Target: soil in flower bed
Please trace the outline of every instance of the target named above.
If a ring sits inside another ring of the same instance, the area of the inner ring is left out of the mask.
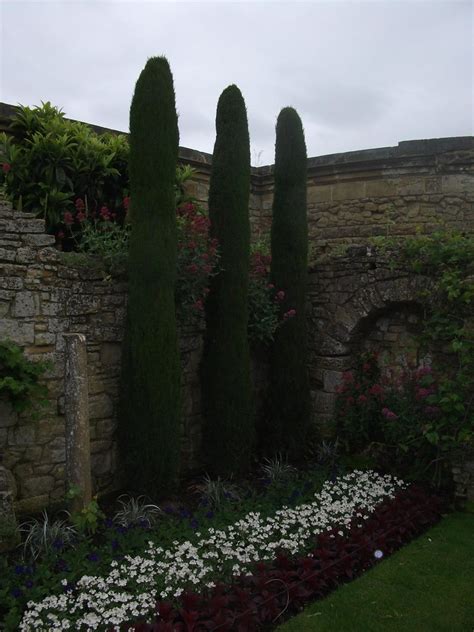
[[[297,616],[278,628],[278,632],[388,632],[472,632],[474,626],[474,515],[464,514],[452,514],[447,516],[437,525],[362,577],[338,590],[322,601],[314,603]]]

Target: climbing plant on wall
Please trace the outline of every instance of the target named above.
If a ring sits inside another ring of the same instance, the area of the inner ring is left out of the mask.
[[[303,127],[299,115],[293,108],[287,107],[280,112],[276,126],[275,181],[271,235],[271,275],[273,284],[283,292],[281,311],[292,316],[290,321],[276,331],[271,360],[270,375],[269,422],[264,448],[287,452],[297,458],[304,445],[304,440],[309,421],[309,384],[307,372],[305,301],[307,274],[308,243],[306,209],[307,158]]]
[[[213,156],[209,195],[209,211],[212,235],[219,241],[221,250],[220,271],[212,280],[206,307],[207,330],[202,372],[205,419],[203,445],[209,471],[225,476],[245,471],[249,464],[254,437],[254,421],[252,412],[248,340],[247,336],[249,253],[250,232],[248,210],[250,179],[250,156],[248,127],[245,103],[240,91],[234,84],[223,90],[218,103],[216,118],[216,138]]]
[[[172,73],[165,57],[150,58],[137,81],[130,111],[130,174],[132,209],[129,261],[129,297],[124,347],[121,395],[120,428],[121,450],[125,465],[128,485],[152,494],[169,491],[177,479],[179,462],[180,417],[180,371],[174,298],[176,275],[177,245],[174,189],[179,137]]]

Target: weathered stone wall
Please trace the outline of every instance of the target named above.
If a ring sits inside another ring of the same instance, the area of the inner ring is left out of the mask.
[[[370,247],[350,247],[346,256],[334,258],[311,268],[309,276],[309,297],[308,306],[310,358],[310,380],[312,393],[314,422],[320,424],[329,434],[337,387],[341,382],[343,372],[353,368],[357,354],[365,350],[380,350],[383,361],[394,365],[404,357],[403,361],[418,356],[414,336],[421,308],[418,297],[421,290],[429,287],[429,279],[402,269],[394,270],[387,260],[376,256]]]
[[[122,339],[127,295],[126,282],[115,279],[111,282],[102,271],[88,268],[75,268],[64,262],[64,255],[51,247],[54,238],[44,234],[44,222],[24,213],[15,213],[5,203],[0,204],[0,339],[9,339],[19,344],[30,358],[51,361],[52,367],[45,378],[50,396],[50,406],[35,422],[26,414],[18,415],[0,400],[0,453],[3,458],[2,465],[14,475],[17,512],[34,511],[64,497],[65,444],[64,394],[64,333],[71,332],[86,334],[89,383],[89,408],[93,480],[95,491],[102,492],[118,485],[115,429]],[[197,466],[200,448],[200,395],[197,369],[202,348],[202,325],[196,330],[183,332],[181,339],[185,412],[182,433],[182,453],[185,472]]]
[[[463,230],[474,231],[474,137],[469,137],[400,142],[398,146],[317,157],[308,159],[308,222],[312,264],[325,253],[332,252],[343,244],[366,242],[369,237],[380,235],[410,235],[418,231],[431,232],[442,224]],[[271,212],[273,181],[273,167],[263,167],[258,170],[260,179],[259,188],[262,197],[260,225],[268,228],[271,223]]]
[[[402,141],[397,146],[357,151],[308,158],[308,223],[310,243],[310,260],[313,264],[323,255],[337,251],[347,244],[365,243],[368,238],[380,235],[411,235],[418,231],[431,232],[442,224],[463,230],[474,231],[474,136]],[[252,167],[249,212],[253,237],[269,236],[273,195],[274,166]],[[188,192],[193,195],[206,207],[208,195],[212,155],[180,146],[179,161],[192,166],[196,171],[194,178],[187,185]],[[14,106],[0,102],[0,131],[10,131],[8,125],[16,110]],[[96,132],[123,133],[117,131],[91,125]]]

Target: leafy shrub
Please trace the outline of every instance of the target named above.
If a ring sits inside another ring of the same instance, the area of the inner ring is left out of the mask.
[[[48,391],[46,386],[40,382],[40,378],[48,368],[48,363],[30,361],[19,346],[9,341],[1,341],[0,346],[0,399],[5,399],[10,402],[15,411],[21,412],[35,406],[42,408],[48,404]]]
[[[49,232],[60,232],[59,224],[64,220],[65,213],[74,212],[74,200],[78,198],[86,201],[90,213],[98,213],[103,204],[120,216],[120,206],[128,188],[128,142],[125,136],[108,133],[99,136],[86,124],[66,120],[62,111],[47,102],[38,107],[31,108],[20,105],[10,124],[11,135],[2,134],[0,138],[0,162],[4,163],[0,178],[8,196],[18,209],[34,212],[45,218]]]
[[[451,478],[450,461],[452,450],[461,446],[472,437],[468,419],[462,424],[458,416],[450,420],[445,411],[451,404],[451,399],[446,397],[446,381],[430,367],[410,367],[383,375],[378,367],[376,354],[363,354],[355,370],[343,373],[343,382],[338,388],[338,398],[336,408],[337,427],[347,452],[351,454],[364,453],[374,459],[378,466],[389,471],[396,471],[407,478],[428,479],[438,485],[446,485]]]

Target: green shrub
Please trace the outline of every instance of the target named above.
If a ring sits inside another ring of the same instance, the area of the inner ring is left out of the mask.
[[[19,346],[10,341],[1,341],[0,346],[0,400],[4,399],[10,403],[15,411],[20,412],[36,407],[41,408],[48,404],[48,391],[46,385],[40,382],[40,378],[48,368],[48,363],[42,362],[34,362],[27,358]]]
[[[180,408],[180,368],[174,298],[176,278],[177,244],[174,188],[179,138],[173,81],[167,60],[163,56],[149,59],[137,82],[130,110],[130,177],[132,204],[129,264],[129,296],[123,358],[119,435],[128,484],[133,488],[151,495],[169,492],[176,482],[179,470]]]
[[[245,104],[239,89],[231,84],[221,95],[217,106],[216,125],[216,139],[214,148],[209,195],[209,212],[212,236],[218,239],[221,250],[221,271],[212,279],[206,307],[207,327],[202,369],[204,415],[203,446],[208,470],[223,477],[244,472],[248,468],[254,440],[254,421],[251,399],[250,366],[247,331],[248,319],[248,288],[250,232],[248,210],[250,179],[250,158],[248,124]]]
[[[269,423],[262,444],[267,451],[287,452],[293,457],[299,457],[304,449],[305,437],[309,422],[309,383],[307,371],[307,350],[305,304],[308,244],[306,209],[307,156],[302,123],[294,108],[284,108],[278,117],[276,129],[275,178],[272,225],[271,230],[271,273],[272,283],[281,290],[280,313],[290,321],[276,331],[271,357]]]
[[[67,220],[65,213],[73,213],[76,198],[85,200],[90,213],[98,213],[104,203],[110,210],[119,214],[123,198],[128,188],[128,142],[126,137],[109,133],[98,135],[87,124],[66,120],[62,111],[48,103],[32,108],[20,106],[10,125],[10,135],[0,134],[0,162],[4,164],[0,176],[0,184],[4,184],[7,195],[18,209],[34,212],[45,218],[49,232],[59,233]]]

